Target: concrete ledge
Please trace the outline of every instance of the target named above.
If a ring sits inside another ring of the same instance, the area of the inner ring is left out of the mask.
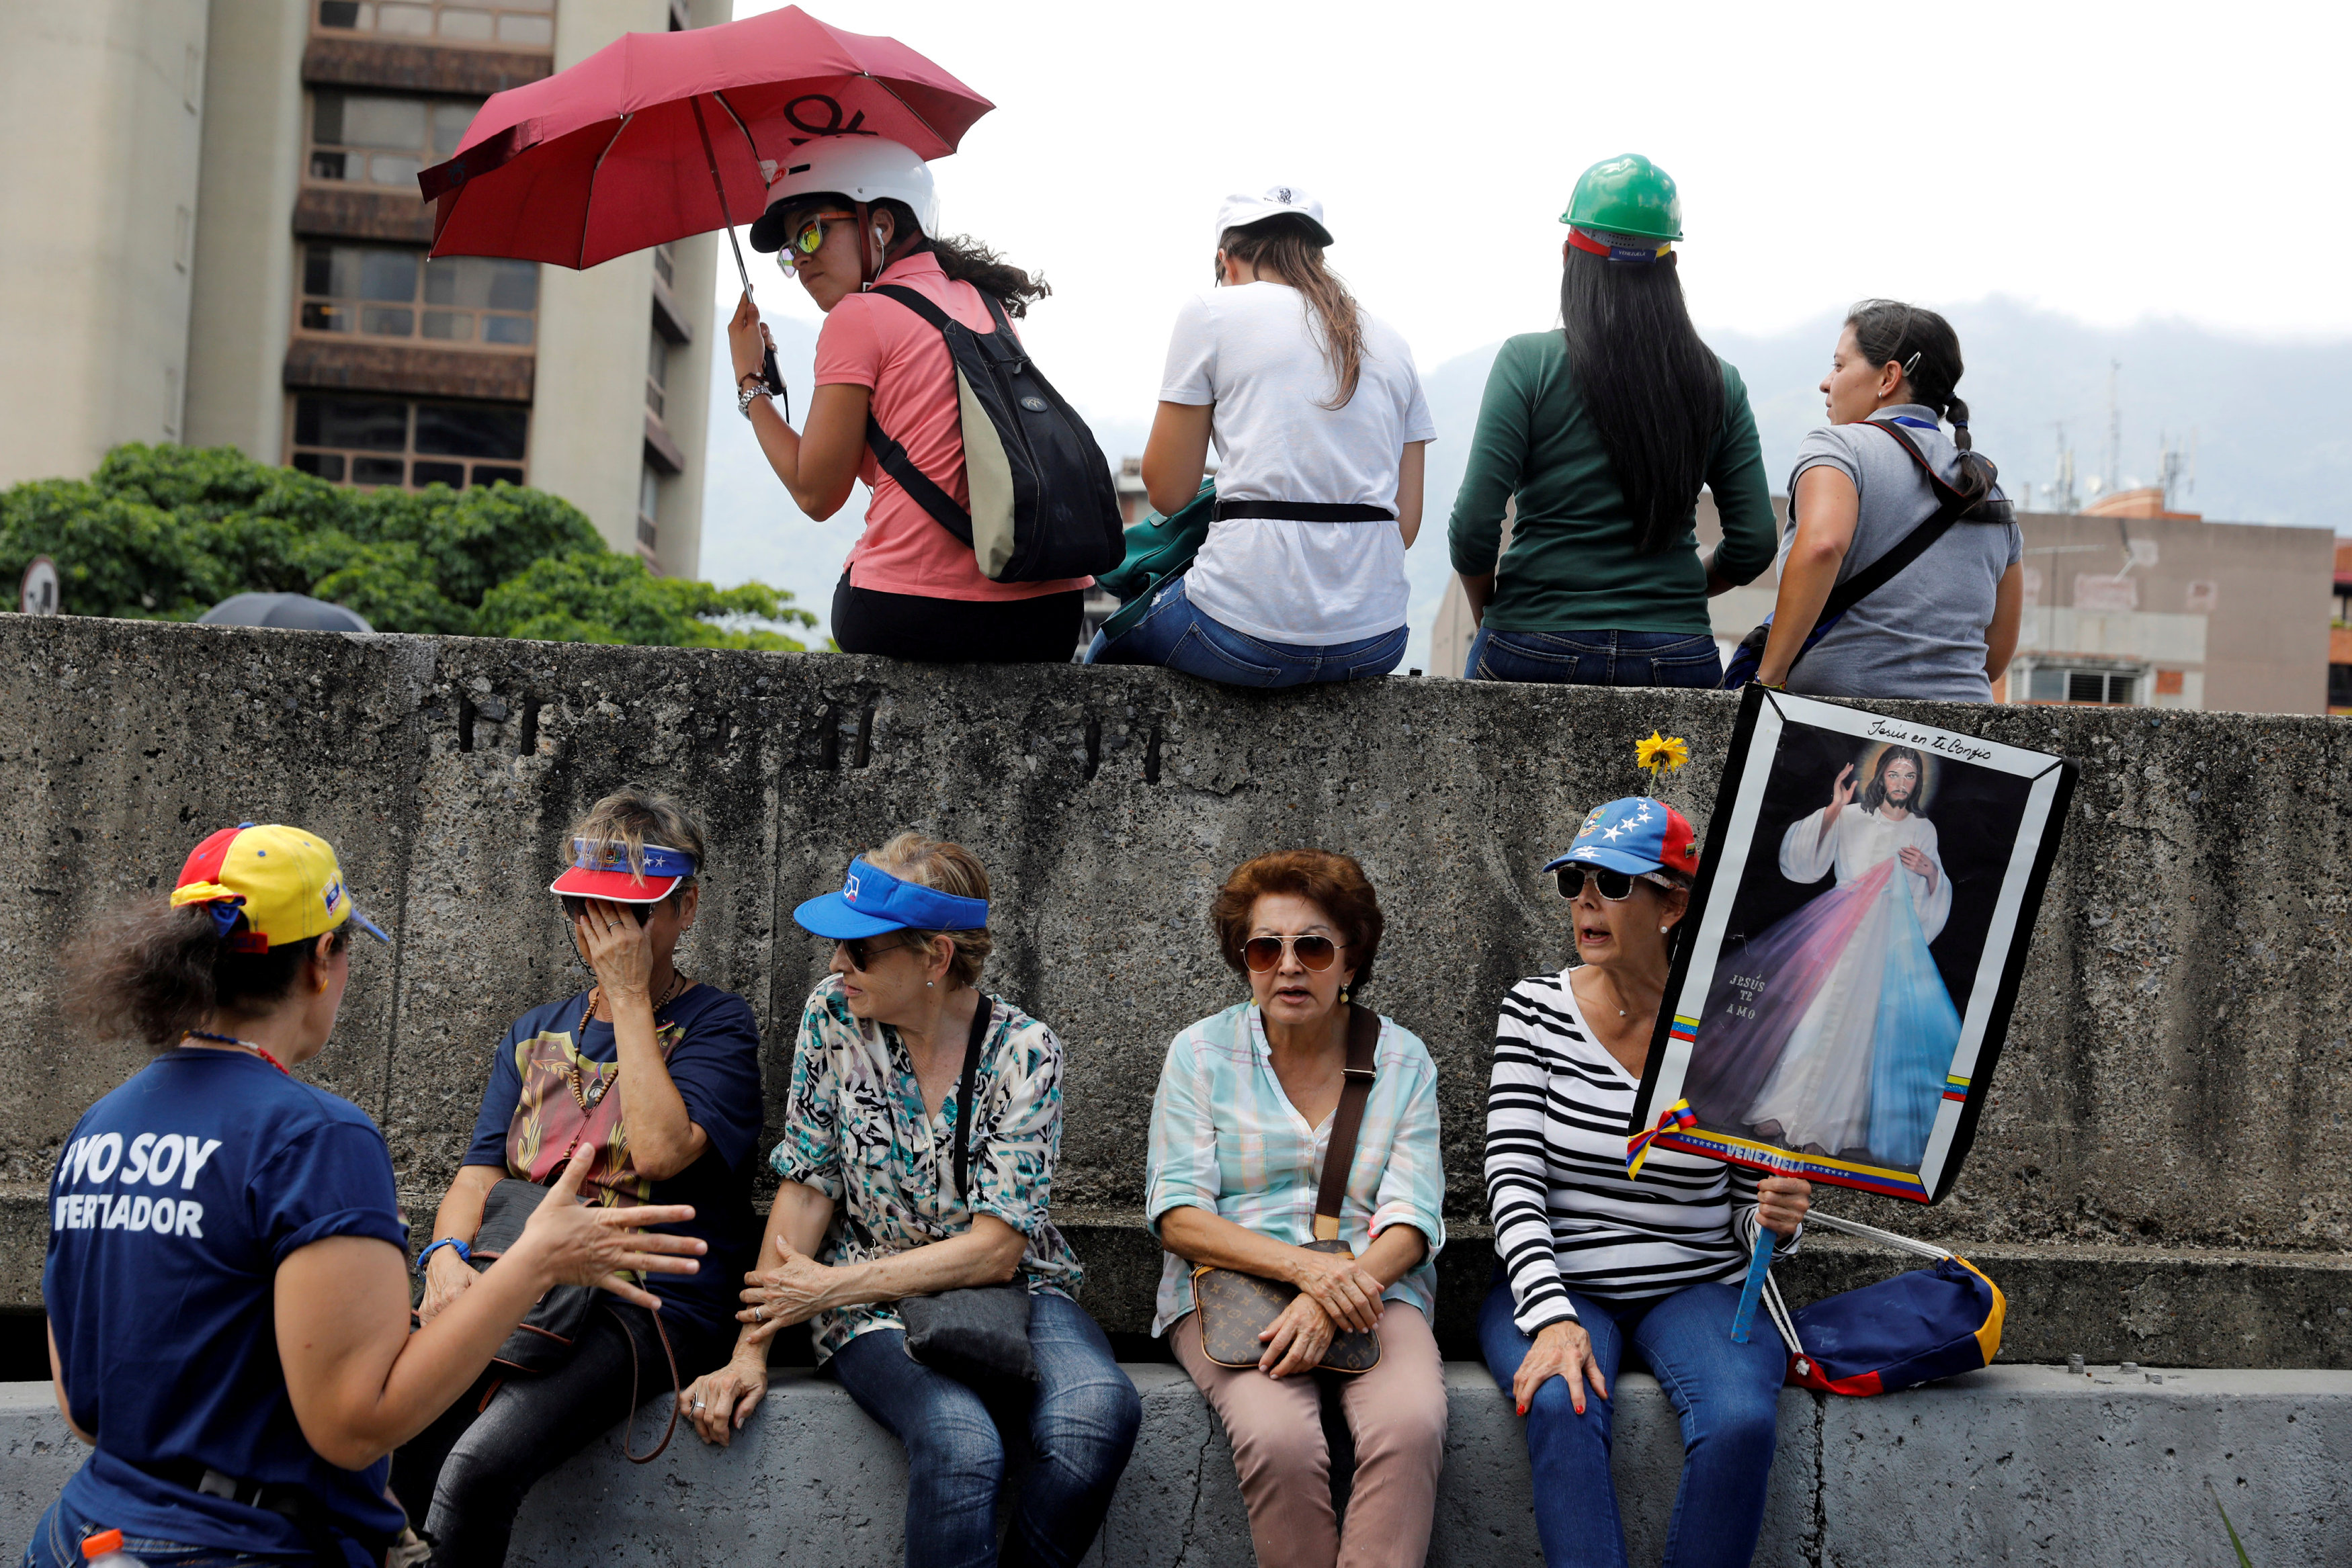
[[[2352,1560],[2352,1374],[2320,1371],[2176,1371],[2158,1385],[2097,1367],[2090,1377],[2018,1365],[1874,1400],[1845,1400],[1786,1391],[1764,1541],[1755,1562],[1769,1568],[2000,1563],[2128,1567],[2228,1561],[2228,1543],[2206,1483],[2218,1491],[2259,1568]],[[828,1379],[786,1372],[731,1449],[708,1449],[686,1434],[653,1466],[626,1465],[612,1435],[593,1443],[562,1494],[543,1488],[527,1505],[509,1560],[517,1568],[569,1568],[600,1562],[683,1568],[720,1562],[770,1562],[793,1568],[893,1568],[902,1561],[905,1467],[900,1449]],[[1143,1396],[1144,1429],[1091,1563],[1106,1568],[1250,1568],[1247,1528],[1223,1434],[1178,1369],[1140,1364],[1128,1368]],[[1432,1552],[1433,1568],[1539,1562],[1520,1422],[1481,1366],[1448,1364],[1451,1428]],[[1676,1418],[1654,1380],[1629,1373],[1618,1386],[1616,1481],[1633,1563],[1659,1562],[1681,1462]],[[14,1553],[86,1452],[65,1433],[45,1384],[0,1384],[0,1546]],[[638,1415],[639,1439],[656,1416],[651,1405]]]

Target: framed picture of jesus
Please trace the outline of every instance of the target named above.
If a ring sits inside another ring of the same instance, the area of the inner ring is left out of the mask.
[[[1949,1192],[1970,1145],[2004,1037],[2077,769],[2063,758],[1926,725],[1752,686],[1747,687],[1631,1130],[1655,1133],[1656,1143],[1764,1169],[1930,1203]]]

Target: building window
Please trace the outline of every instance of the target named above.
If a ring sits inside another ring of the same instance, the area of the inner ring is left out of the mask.
[[[462,45],[546,48],[552,45],[554,0],[319,0],[315,15],[319,31],[371,33],[382,37],[429,40]]]
[[[522,406],[301,392],[294,398],[290,466],[330,481],[357,485],[419,487],[436,483],[457,487],[500,482],[523,485],[530,412]]]
[[[657,420],[664,416],[666,400],[666,385],[669,344],[657,327],[649,329],[649,349],[646,393],[646,407]]]
[[[533,345],[539,264],[482,257],[450,257],[428,261],[419,250],[309,242],[304,247],[299,326],[303,331],[524,348]]]
[[[2087,705],[2132,705],[2138,700],[2140,672],[2131,669],[2035,664],[2029,672],[2026,695],[2029,702]]]
[[[675,260],[673,246],[668,243],[654,247],[653,254],[654,267],[659,283],[664,289],[674,287]]]
[[[659,486],[659,475],[651,464],[642,466],[636,536],[639,543],[647,552],[653,550],[656,546]]]
[[[481,103],[475,99],[429,99],[320,89],[312,94],[310,148],[306,167],[311,180],[404,189],[410,195],[417,194],[416,178],[423,168],[450,159]]]

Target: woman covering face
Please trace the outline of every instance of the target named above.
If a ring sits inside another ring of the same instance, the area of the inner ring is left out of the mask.
[[[966,848],[907,832],[851,862],[842,891],[802,903],[794,920],[831,944],[830,963],[802,1014],[782,1133],[770,1161],[781,1179],[758,1269],[746,1277],[733,1357],[689,1390],[689,1416],[704,1439],[724,1446],[755,1412],[767,1387],[769,1343],[783,1325],[809,1322],[817,1359],[907,1449],[906,1550],[909,1563],[992,1564],[998,1561],[997,1501],[1008,1446],[999,1420],[1015,1422],[1012,1444],[1051,1458],[1028,1470],[1014,1505],[1008,1552],[1016,1562],[1076,1564],[1095,1539],[1140,1424],[1140,1401],[1100,1329],[1075,1300],[1083,1270],[1048,1217],[1062,1125],[1062,1046],[1049,1027],[977,984],[992,948],[989,878]],[[973,1384],[912,1356],[902,1301],[1011,1282],[1024,1291],[1034,1383]]]
[[[735,1282],[751,1264],[757,1234],[747,1183],[762,1122],[757,1021],[744,998],[680,972],[677,947],[697,919],[709,852],[702,828],[672,800],[627,787],[598,801],[568,834],[568,863],[552,884],[550,912],[594,984],[531,1009],[511,1025],[493,1053],[471,1145],[438,1211],[420,1267],[425,1277],[420,1313],[429,1325],[481,1287],[467,1254],[500,1184],[541,1184],[575,1147],[590,1159],[584,1190],[593,1204],[620,1212],[646,1204],[681,1205],[689,1220],[677,1228],[707,1249],[693,1278],[655,1281],[648,1302],[600,1298],[559,1364],[528,1374],[502,1364],[395,1457],[394,1489],[435,1542],[435,1563],[499,1563],[526,1492],[542,1478],[655,1394],[671,1397],[671,1356],[688,1377],[723,1360]]]
[[[1538,1528],[1548,1568],[1623,1568],[1627,1561],[1611,1468],[1612,1389],[1628,1353],[1656,1374],[1681,1417],[1686,1457],[1670,1529],[1667,1568],[1746,1564],[1760,1532],[1787,1354],[1775,1330],[1759,1322],[1745,1345],[1729,1338],[1739,1290],[1759,1225],[1791,1250],[1809,1202],[1809,1185],[1663,1147],[1652,1148],[1638,1186],[1626,1176],[1625,1138],[1669,974],[1669,938],[1686,909],[1697,853],[1692,824],[1663,800],[1641,796],[1610,801],[1590,812],[1570,849],[1545,867],[1562,894],[1576,963],[1515,985],[1502,1006],[1489,1093],[1486,1173],[1499,1267],[1478,1322],[1486,1364],[1525,1418]]]
[[[1372,1071],[1335,1221],[1337,1249],[1318,1250],[1321,1165],[1335,1138],[1348,1061],[1353,991],[1371,978],[1384,925],[1376,895],[1357,862],[1345,855],[1303,849],[1262,856],[1239,866],[1215,898],[1211,921],[1221,958],[1248,981],[1249,998],[1181,1031],[1169,1050],[1152,1110],[1146,1217],[1167,1252],[1153,1332],[1166,1337],[1230,1434],[1258,1561],[1268,1568],[1419,1568],[1429,1541],[1447,1417],[1442,1369],[1432,1329],[1444,1185],[1433,1063],[1422,1041],[1389,1019],[1377,1017]],[[1205,1342],[1194,1269],[1232,1270],[1297,1290],[1240,1364]],[[1321,1384],[1332,1384],[1355,1441],[1358,1467],[1343,1527],[1330,1506],[1329,1455],[1320,1421]],[[1378,1364],[1351,1376],[1317,1369],[1341,1332],[1377,1337]]]

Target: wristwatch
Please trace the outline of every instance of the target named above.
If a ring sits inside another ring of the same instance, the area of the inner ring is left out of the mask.
[[[419,1254],[415,1266],[416,1272],[420,1275],[424,1274],[430,1258],[436,1251],[445,1248],[453,1249],[462,1260],[470,1262],[470,1248],[465,1240],[452,1237],[438,1239],[431,1243]]]
[[[760,398],[772,398],[773,394],[764,383],[755,382],[747,385],[739,383],[738,397],[739,413],[749,421],[750,417],[750,409],[753,401]]]

